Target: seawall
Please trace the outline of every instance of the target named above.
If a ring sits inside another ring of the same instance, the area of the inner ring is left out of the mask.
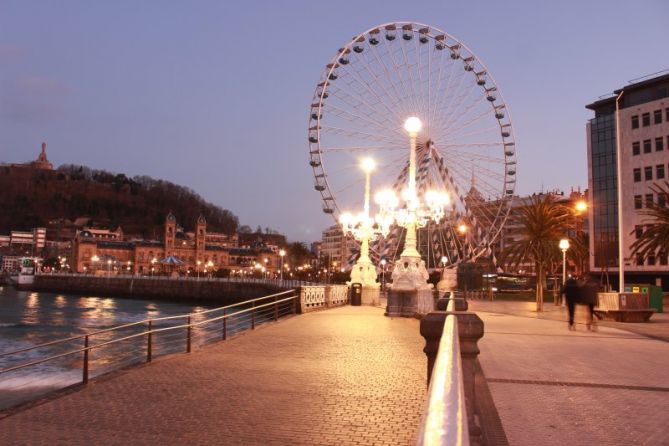
[[[33,291],[58,292],[76,294],[89,294],[97,296],[131,297],[161,300],[177,300],[181,302],[194,301],[204,301],[221,305],[269,295],[294,287],[291,282],[269,281],[231,281],[223,279],[195,279],[156,277],[116,276],[107,277],[80,275],[52,275],[46,274],[36,276],[33,284],[28,289]]]

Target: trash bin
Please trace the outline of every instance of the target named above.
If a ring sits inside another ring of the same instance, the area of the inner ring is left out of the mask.
[[[351,285],[351,296],[350,301],[352,306],[361,306],[362,298],[362,285],[359,283],[354,283],[352,284]]]
[[[649,307],[655,309],[659,313],[663,313],[663,295],[662,288],[658,286],[647,284],[628,284],[624,286],[626,292],[638,292],[646,294],[649,296]]]
[[[656,309],[658,313],[663,313],[663,292],[661,287],[653,285],[649,285],[649,297],[650,305],[649,303],[650,308]]]

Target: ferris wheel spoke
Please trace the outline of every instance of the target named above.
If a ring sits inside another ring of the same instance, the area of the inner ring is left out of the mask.
[[[452,80],[455,74],[455,70],[456,64],[451,62],[450,69],[447,80],[444,90],[440,89],[443,82],[441,78],[441,73],[443,69],[443,64],[440,68],[440,80],[438,84],[437,88],[435,92],[435,97],[436,97],[434,106],[432,108],[430,119],[430,123],[436,123],[438,118],[437,112],[439,108],[443,106],[446,96],[445,92],[449,91]],[[444,51],[442,49],[442,60]]]
[[[498,186],[503,183],[504,176],[484,167],[477,165],[476,168],[477,171],[484,171],[485,175],[479,175],[475,180],[491,188],[486,190],[487,194],[491,191],[497,191],[499,194],[500,188]],[[472,162],[468,165],[464,162],[459,161],[453,158],[448,161],[455,167],[460,167],[460,169],[452,169],[454,172],[466,181],[467,181],[465,174],[460,173],[468,168],[469,172],[473,171],[474,164]],[[491,184],[488,180],[488,178],[495,178],[502,181],[496,185]]]
[[[463,105],[470,97],[472,93],[476,91],[476,84],[472,83],[467,87],[464,93],[458,96],[457,102],[454,102],[453,107],[446,113],[446,117],[442,127],[444,129],[447,131],[452,125],[463,117],[468,115],[469,111],[473,108],[473,104],[469,104],[462,110]]]
[[[348,74],[350,74],[350,78],[354,80],[368,93],[381,105],[392,115],[393,115],[400,119],[394,109],[395,104],[391,104],[394,106],[389,106],[386,100],[379,96],[377,92],[368,84],[370,83],[361,79],[358,73],[350,69],[344,68],[342,71]]]
[[[359,134],[359,137],[371,140],[384,141],[390,141],[394,142],[394,140],[390,137],[373,133],[360,131],[353,129],[346,129],[338,127],[328,126],[322,126],[321,132],[326,131],[330,131],[333,133],[340,135],[353,137]]]
[[[499,125],[494,125],[483,128],[478,128],[474,129],[470,132],[466,133],[460,133],[468,128],[462,127],[457,129],[446,134],[446,136],[443,142],[448,142],[453,141],[457,139],[484,136],[482,135],[498,138],[500,134],[500,129]],[[502,142],[498,140],[497,143],[502,146]]]
[[[448,140],[456,136],[462,131],[468,129],[477,124],[483,119],[484,119],[492,114],[492,110],[486,110],[473,117],[468,121],[464,123],[455,129],[451,130],[452,129],[445,128],[439,136],[445,140]],[[499,143],[502,143],[501,139]]]
[[[370,124],[376,128],[382,131],[390,130],[399,137],[403,136],[397,128],[393,130],[389,129],[387,125],[384,125],[368,116],[364,113],[354,113],[350,111],[346,110],[335,105],[332,105],[328,108],[336,110],[332,113],[341,117],[353,123],[359,123],[360,121],[364,121]]]
[[[483,109],[473,116],[468,112],[473,111],[475,107],[482,105],[480,101],[476,101],[466,107],[461,115],[458,116],[457,119],[451,121],[445,124],[444,131],[448,134],[455,134],[476,124],[486,117],[494,115],[494,109],[491,107]],[[462,123],[461,122],[466,115],[470,119]]]
[[[460,73],[460,76],[457,76],[457,83],[455,86],[451,81],[447,86],[448,88],[442,93],[445,101],[439,108],[435,109],[435,123],[442,123],[449,120],[444,116],[448,117],[459,105],[459,104],[469,92],[473,86],[469,85],[466,90],[462,91],[456,95],[451,93],[451,90],[455,89],[460,90],[462,86],[462,82],[465,77],[463,73]],[[453,63],[452,66],[455,72],[456,63]]]
[[[414,103],[416,108],[415,113],[421,112],[420,100],[419,102],[418,97],[416,90],[416,84],[414,80],[411,68],[411,64],[408,57],[407,50],[402,43],[400,46],[402,50],[402,54],[404,59],[404,65],[406,73],[408,74]]]
[[[332,88],[332,94],[339,99],[339,101],[346,103],[347,101],[351,103],[350,106],[359,113],[356,113],[363,116],[378,116],[378,108],[366,101],[364,96],[356,94],[349,93],[348,90],[341,88],[341,83],[338,88]],[[393,124],[394,120],[387,118],[380,121],[370,118],[368,120],[378,123],[378,127],[385,131],[398,133],[398,131]],[[349,111],[347,112],[344,108],[340,107],[336,104],[332,104],[328,107],[335,107],[347,113],[352,113]]]
[[[380,50],[377,49],[378,45],[373,45],[371,48],[379,66],[382,67],[385,77],[390,84],[394,92],[394,96],[402,106],[402,114],[409,116],[409,111],[404,103],[401,101],[403,97],[408,97],[406,90],[404,87],[403,78],[399,77],[404,93],[402,94],[399,92],[396,83],[392,81],[392,74],[383,60],[380,54]],[[392,62],[396,71],[399,68],[395,65],[393,56],[387,45],[387,40],[384,39],[384,47]]]
[[[399,75],[395,75],[398,79],[403,91],[402,95],[397,96],[401,98],[405,98],[405,102],[405,106],[402,112],[407,116],[410,115],[409,109],[415,108],[415,103],[411,104],[406,102],[413,102],[413,98],[407,88],[405,84],[403,76]],[[401,66],[397,62],[394,52],[394,48],[390,46],[393,44],[384,39],[384,46],[391,62],[396,73],[401,73]],[[379,57],[378,52],[375,52],[376,56]],[[391,83],[395,84],[391,79]]]

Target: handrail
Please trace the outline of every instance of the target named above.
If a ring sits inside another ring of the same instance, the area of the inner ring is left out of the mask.
[[[85,338],[87,336],[92,336],[107,332],[115,331],[137,325],[147,324],[149,321],[153,322],[183,318],[194,315],[207,314],[212,312],[219,311],[257,301],[263,300],[282,295],[295,292],[295,289],[257,298],[251,299],[241,302],[227,305],[222,307],[201,311],[192,312],[184,314],[171,316],[167,316],[159,318],[150,318],[117,326],[101,329],[93,332],[62,339],[51,341],[41,344],[9,352],[0,353],[0,358],[50,346]]]
[[[86,346],[73,350],[4,369],[0,369],[0,375],[20,369],[36,365],[56,359],[83,352],[86,353],[94,349],[106,346],[135,338],[142,337],[156,333],[193,327],[203,325],[220,320],[229,318],[270,306],[273,306],[296,299],[300,295],[295,295],[282,299],[245,309],[197,322],[168,327],[158,328],[152,328],[152,323],[158,320],[163,320],[167,318],[149,319],[143,321],[94,332],[93,334],[138,324],[143,323],[151,323],[148,330],[103,342],[103,343],[92,345],[88,345],[88,339],[90,334],[66,339],[68,340],[86,338]],[[275,294],[245,301],[247,303],[266,299],[291,292],[295,294],[295,290]],[[4,356],[23,352],[32,349],[29,348],[3,354]],[[41,344],[35,348],[54,344],[58,342],[63,342],[66,340],[60,340],[49,343]],[[179,317],[188,317],[194,314],[200,314],[203,312],[197,312],[176,316]],[[237,305],[229,305],[218,309],[231,307]],[[168,317],[173,320],[176,317]]]
[[[436,446],[469,446],[468,424],[462,368],[458,335],[457,320],[456,315],[448,315],[445,320],[437,354],[430,382],[427,405],[418,436],[417,445]]]

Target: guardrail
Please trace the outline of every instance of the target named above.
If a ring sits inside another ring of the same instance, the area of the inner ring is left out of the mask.
[[[228,277],[224,278],[210,277],[177,276],[177,277],[158,275],[122,274],[90,274],[68,273],[40,273],[35,276],[75,277],[93,277],[103,279],[113,279],[117,278],[121,279],[148,280],[171,281],[213,282],[226,283],[247,283],[271,285],[280,288],[290,289],[305,286],[324,286],[324,283],[287,279],[270,279],[243,277]]]
[[[474,388],[478,350],[477,342],[483,335],[483,322],[476,314],[456,310],[462,303],[459,299],[451,298],[445,311],[431,312],[422,318],[420,328],[421,334],[426,340],[425,352],[428,360],[428,381],[429,385],[427,403],[419,431],[417,444],[431,446],[468,446],[471,440],[473,444],[481,444],[481,430],[475,419],[476,404]],[[443,308],[443,302],[439,302],[437,306]]]
[[[295,289],[217,308],[187,314],[148,319],[53,341],[0,354],[0,410],[35,398],[49,392],[79,383],[86,384],[90,378],[137,363],[152,361],[155,357],[178,352],[191,352],[193,347],[227,339],[237,333],[297,312],[300,304],[299,294]]]

